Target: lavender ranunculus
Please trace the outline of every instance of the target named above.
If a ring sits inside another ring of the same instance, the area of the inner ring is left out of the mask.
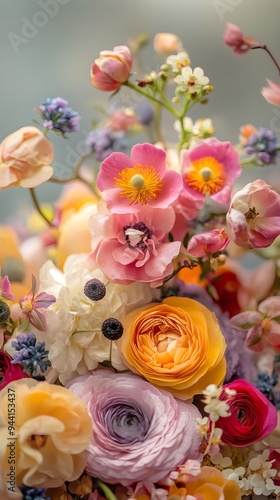
[[[198,432],[196,418],[201,416],[198,410],[192,403],[177,400],[169,393],[154,386],[132,373],[115,373],[111,370],[99,369],[75,379],[68,384],[68,388],[76,395],[87,403],[88,411],[93,421],[93,436],[87,451],[87,460],[86,471],[91,475],[111,484],[120,484],[128,486],[138,481],[148,481],[156,482],[164,478],[175,468],[188,459],[202,459],[200,451],[201,437]]]

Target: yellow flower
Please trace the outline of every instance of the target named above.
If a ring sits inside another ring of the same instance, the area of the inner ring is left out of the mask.
[[[187,494],[193,496],[190,498],[199,498],[199,500],[241,500],[241,493],[238,484],[232,480],[227,480],[223,474],[217,468],[205,466],[201,468],[201,473],[196,481],[187,483]]]
[[[133,371],[145,377],[151,384],[158,386],[171,392],[176,397],[184,400],[199,394],[210,384],[220,385],[225,377],[226,367],[224,355],[226,344],[215,315],[200,303],[191,299],[179,297],[171,297],[166,299],[160,304],[150,304],[134,311],[127,315],[123,323],[124,327],[124,333],[118,344],[120,350],[128,367]]]
[[[28,486],[41,487],[56,487],[61,485],[66,481],[72,481],[78,478],[84,470],[85,464],[85,451],[92,436],[92,423],[84,403],[65,387],[50,384],[46,382],[37,382],[33,379],[22,379],[7,386],[0,392],[0,483],[1,499],[10,485],[7,481],[10,472],[16,487],[23,483]]]

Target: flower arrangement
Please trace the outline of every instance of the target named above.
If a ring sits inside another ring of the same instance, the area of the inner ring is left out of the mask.
[[[280,450],[278,413],[280,408],[279,369],[280,300],[279,273],[280,193],[260,177],[241,188],[236,183],[243,169],[253,165],[263,169],[275,163],[280,148],[274,131],[247,124],[240,129],[239,145],[217,139],[210,118],[192,121],[188,114],[193,105],[206,102],[214,88],[201,67],[193,67],[180,39],[171,33],[158,33],[153,46],[163,59],[161,67],[143,76],[132,72],[138,52],[146,40],[140,37],[128,45],[102,51],[91,66],[90,79],[94,88],[114,94],[113,105],[85,140],[87,151],[65,178],[56,177],[52,165],[54,154],[50,133],[65,137],[79,129],[79,116],[62,97],[50,98],[36,108],[41,120],[12,133],[0,144],[0,189],[16,186],[29,189],[37,213],[32,213],[21,236],[9,225],[0,227],[0,375],[0,499],[45,500],[232,500],[255,498],[280,498]],[[237,26],[228,24],[223,40],[238,56],[257,48],[266,51],[279,71],[279,65],[267,47],[253,38],[245,37]],[[65,185],[54,207],[41,205],[34,188],[47,181]],[[162,130],[162,110],[173,115],[179,143],[168,144]],[[280,85],[269,80],[261,92],[269,104],[280,105]],[[121,88],[142,97],[135,107],[125,106],[117,100]],[[137,133],[147,134],[147,141],[137,142]],[[247,268],[245,257],[254,263],[254,268]]]

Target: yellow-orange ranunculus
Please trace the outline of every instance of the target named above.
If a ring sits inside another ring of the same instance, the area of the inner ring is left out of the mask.
[[[213,467],[204,466],[201,470],[201,473],[196,481],[187,483],[187,494],[192,498],[203,500],[241,500],[241,493],[238,484],[232,480],[227,480],[221,471]]]
[[[84,470],[85,464],[85,451],[92,436],[92,422],[87,412],[86,405],[70,391],[64,387],[50,384],[46,382],[38,382],[33,379],[21,379],[6,386],[0,393],[0,499],[5,494],[9,485],[7,478],[13,465],[14,469],[13,475],[17,487],[22,483],[28,486],[39,487],[56,487],[61,485],[66,481],[72,481],[78,478]]]
[[[6,137],[0,145],[0,190],[12,186],[19,186],[27,188],[33,188],[49,180],[53,173],[53,168],[49,165],[53,162],[54,155],[52,143],[48,140],[40,130],[32,126],[27,126],[19,129]]]
[[[226,344],[215,315],[200,303],[194,300],[182,297],[169,297],[159,304],[150,304],[134,311],[127,315],[123,323],[124,327],[124,333],[118,344],[125,362],[130,369],[146,378],[150,383],[169,391],[176,397],[184,400],[201,393],[210,384],[220,385],[225,377],[226,365],[224,354]]]

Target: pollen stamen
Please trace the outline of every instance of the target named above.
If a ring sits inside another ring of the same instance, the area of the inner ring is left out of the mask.
[[[186,174],[184,179],[187,184],[193,189],[200,192],[205,195],[206,194],[212,195],[221,190],[225,184],[226,180],[226,175],[224,166],[220,163],[213,157],[205,157],[192,162],[191,168]]]
[[[162,180],[157,173],[154,167],[146,165],[137,164],[132,168],[126,168],[121,171],[118,178],[115,178],[115,186],[121,189],[121,197],[128,199],[130,205],[134,203],[136,204],[140,203],[145,206],[149,200],[157,198],[157,197],[160,192],[163,185]]]

